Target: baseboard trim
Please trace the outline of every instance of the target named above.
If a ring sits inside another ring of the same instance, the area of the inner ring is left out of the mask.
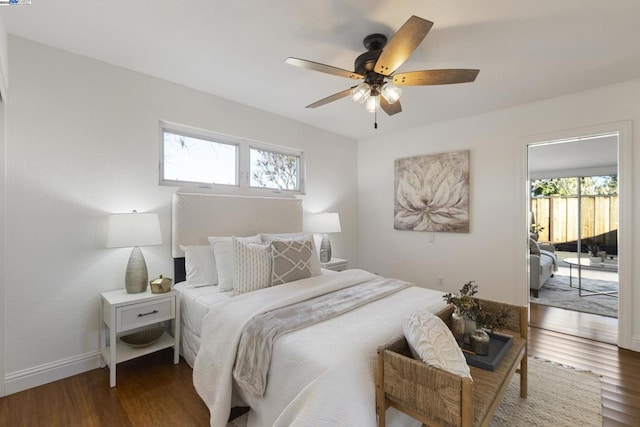
[[[631,347],[626,349],[628,349],[636,352],[640,352],[640,336],[633,336],[631,340]]]
[[[18,371],[7,373],[5,377],[5,389],[6,395],[15,393],[85,372],[100,367],[101,356],[100,351],[94,351],[88,353],[52,362],[38,366]]]

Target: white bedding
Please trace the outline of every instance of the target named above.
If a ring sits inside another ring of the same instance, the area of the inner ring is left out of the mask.
[[[196,287],[188,285],[185,281],[175,284],[174,289],[180,291],[181,315],[181,353],[189,365],[193,367],[197,353],[200,347],[201,327],[204,316],[208,313],[210,309],[215,308],[218,304],[226,302],[231,298],[232,292],[220,292],[217,286],[204,286]]]
[[[201,337],[202,321],[204,317],[211,309],[215,309],[219,304],[227,302],[232,297],[233,291],[220,291],[218,286],[208,286],[190,285],[186,282],[179,282],[174,285],[173,289],[179,291],[181,295],[180,299],[181,307],[181,348],[180,353],[191,367],[193,368],[200,345]],[[322,269],[321,274],[326,275],[338,274],[330,270]]]
[[[235,390],[250,408],[248,426],[375,426],[375,359],[377,347],[402,335],[402,322],[410,312],[422,308],[436,312],[445,306],[441,292],[415,287],[410,287],[393,295],[329,320],[286,335],[277,340],[274,347],[265,395],[261,399],[244,396],[240,390]],[[204,317],[202,328],[202,344],[194,365],[194,383],[198,392],[209,408],[211,415],[211,425],[223,427],[227,423],[234,389],[232,375],[237,345],[245,323],[257,314],[377,277],[371,273],[360,270],[349,270],[338,274],[322,275],[237,296],[219,304]],[[390,426],[419,425],[402,414],[389,410],[387,420]]]

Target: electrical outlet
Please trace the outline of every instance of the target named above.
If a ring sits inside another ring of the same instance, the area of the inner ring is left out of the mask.
[[[444,278],[442,276],[438,276],[438,285],[440,288],[444,288]]]

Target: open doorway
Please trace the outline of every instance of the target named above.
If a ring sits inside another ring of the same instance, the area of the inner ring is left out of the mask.
[[[620,249],[618,243],[619,220],[618,167],[618,132],[579,136],[566,139],[541,141],[528,145],[528,162],[529,201],[528,218],[529,224],[530,300],[533,308],[545,314],[546,328],[594,338],[591,331],[581,332],[586,325],[596,324],[602,341],[617,343],[619,287],[618,261]]]

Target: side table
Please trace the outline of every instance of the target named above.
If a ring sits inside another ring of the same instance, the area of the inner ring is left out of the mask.
[[[174,364],[179,364],[180,322],[180,314],[179,293],[174,290],[159,294],[153,294],[148,290],[142,293],[128,294],[125,289],[101,293],[101,304],[100,308],[101,320],[99,331],[101,352],[104,362],[103,367],[108,364],[110,371],[110,387],[116,387],[116,364],[170,347],[174,347]],[[134,347],[122,342],[117,338],[144,329],[148,326],[161,323],[172,319],[172,330],[173,336],[166,332],[155,342],[145,347]]]
[[[337,258],[333,258],[328,262],[324,263],[320,263],[321,268],[322,268],[335,271],[342,271],[347,269],[348,264],[348,260],[344,259]]]

